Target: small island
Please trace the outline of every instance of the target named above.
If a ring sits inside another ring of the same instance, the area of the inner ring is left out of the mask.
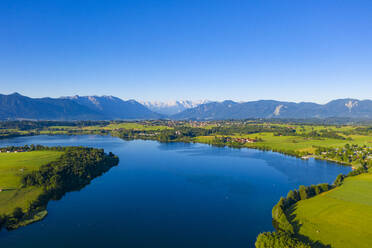
[[[47,214],[46,208],[49,201],[60,199],[65,193],[81,189],[88,184],[95,178],[106,172],[112,167],[118,164],[119,158],[111,153],[106,154],[103,149],[99,149],[82,147],[49,147],[38,145],[27,145],[22,147],[8,147],[0,148],[0,229],[5,228],[11,230],[18,228],[43,219]]]

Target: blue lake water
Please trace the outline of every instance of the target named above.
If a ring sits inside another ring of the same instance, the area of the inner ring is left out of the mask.
[[[79,191],[66,194],[61,200],[50,202],[48,206],[48,216],[40,222],[9,232],[2,230],[0,234],[0,247],[36,247],[40,248],[61,247],[157,247],[166,248],[199,247],[228,248],[253,247],[256,237],[260,232],[273,230],[271,219],[271,210],[281,196],[285,196],[288,191],[299,186],[326,182],[331,183],[339,173],[348,173],[351,168],[312,159],[305,161],[276,153],[247,149],[219,148],[203,144],[161,143],[154,141],[127,141],[108,136],[35,136],[0,140],[0,146],[32,144],[53,145],[81,145],[102,148],[119,156],[121,163],[102,176],[93,180],[91,184]]]

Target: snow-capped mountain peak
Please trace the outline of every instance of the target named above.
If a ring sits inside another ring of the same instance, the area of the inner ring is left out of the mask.
[[[205,100],[198,100],[194,101],[190,100],[177,100],[173,101],[164,102],[158,101],[146,101],[140,102],[151,110],[162,114],[170,115],[174,114],[179,113],[187,109],[196,107],[202,104],[210,102],[211,101]]]

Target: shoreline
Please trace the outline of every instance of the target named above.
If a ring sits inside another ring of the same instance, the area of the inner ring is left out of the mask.
[[[60,136],[90,135],[107,136],[116,137],[120,139],[129,141],[134,140],[149,140],[156,141],[160,143],[189,143],[206,144],[211,146],[220,147],[225,147],[234,148],[238,149],[245,148],[262,151],[266,151],[275,152],[284,155],[297,158],[304,160],[307,160],[311,158],[328,162],[335,163],[342,166],[349,166],[353,170],[358,169],[354,165],[340,161],[335,160],[321,157],[314,154],[310,154],[304,155],[294,154],[298,151],[292,150],[278,150],[274,148],[267,147],[253,146],[240,145],[232,144],[215,144],[208,142],[204,142],[192,140],[179,140],[163,141],[159,140],[156,136],[144,137],[128,138],[124,138],[114,134],[111,132],[104,133],[100,133],[95,131],[87,131],[89,132],[78,133],[58,134],[50,132],[51,133],[38,133],[28,134],[12,137],[0,137],[0,139],[4,138],[5,139],[9,139],[27,136],[37,136],[42,135],[51,136],[55,136],[62,135]]]

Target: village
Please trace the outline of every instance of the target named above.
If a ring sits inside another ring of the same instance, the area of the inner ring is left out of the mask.
[[[22,150],[14,150],[0,149],[0,153],[17,153],[26,152],[28,151]]]
[[[372,163],[372,147],[353,145],[346,144],[345,147],[341,148],[325,148],[321,147],[317,148],[316,153],[316,154],[322,158],[327,159],[332,159],[335,161],[340,161],[346,163],[350,163],[352,164],[359,163],[363,165],[371,165]]]
[[[241,138],[227,137],[223,137],[221,138],[224,143],[229,142],[234,142],[242,144],[250,143],[254,143],[258,141],[257,139],[247,138]]]

